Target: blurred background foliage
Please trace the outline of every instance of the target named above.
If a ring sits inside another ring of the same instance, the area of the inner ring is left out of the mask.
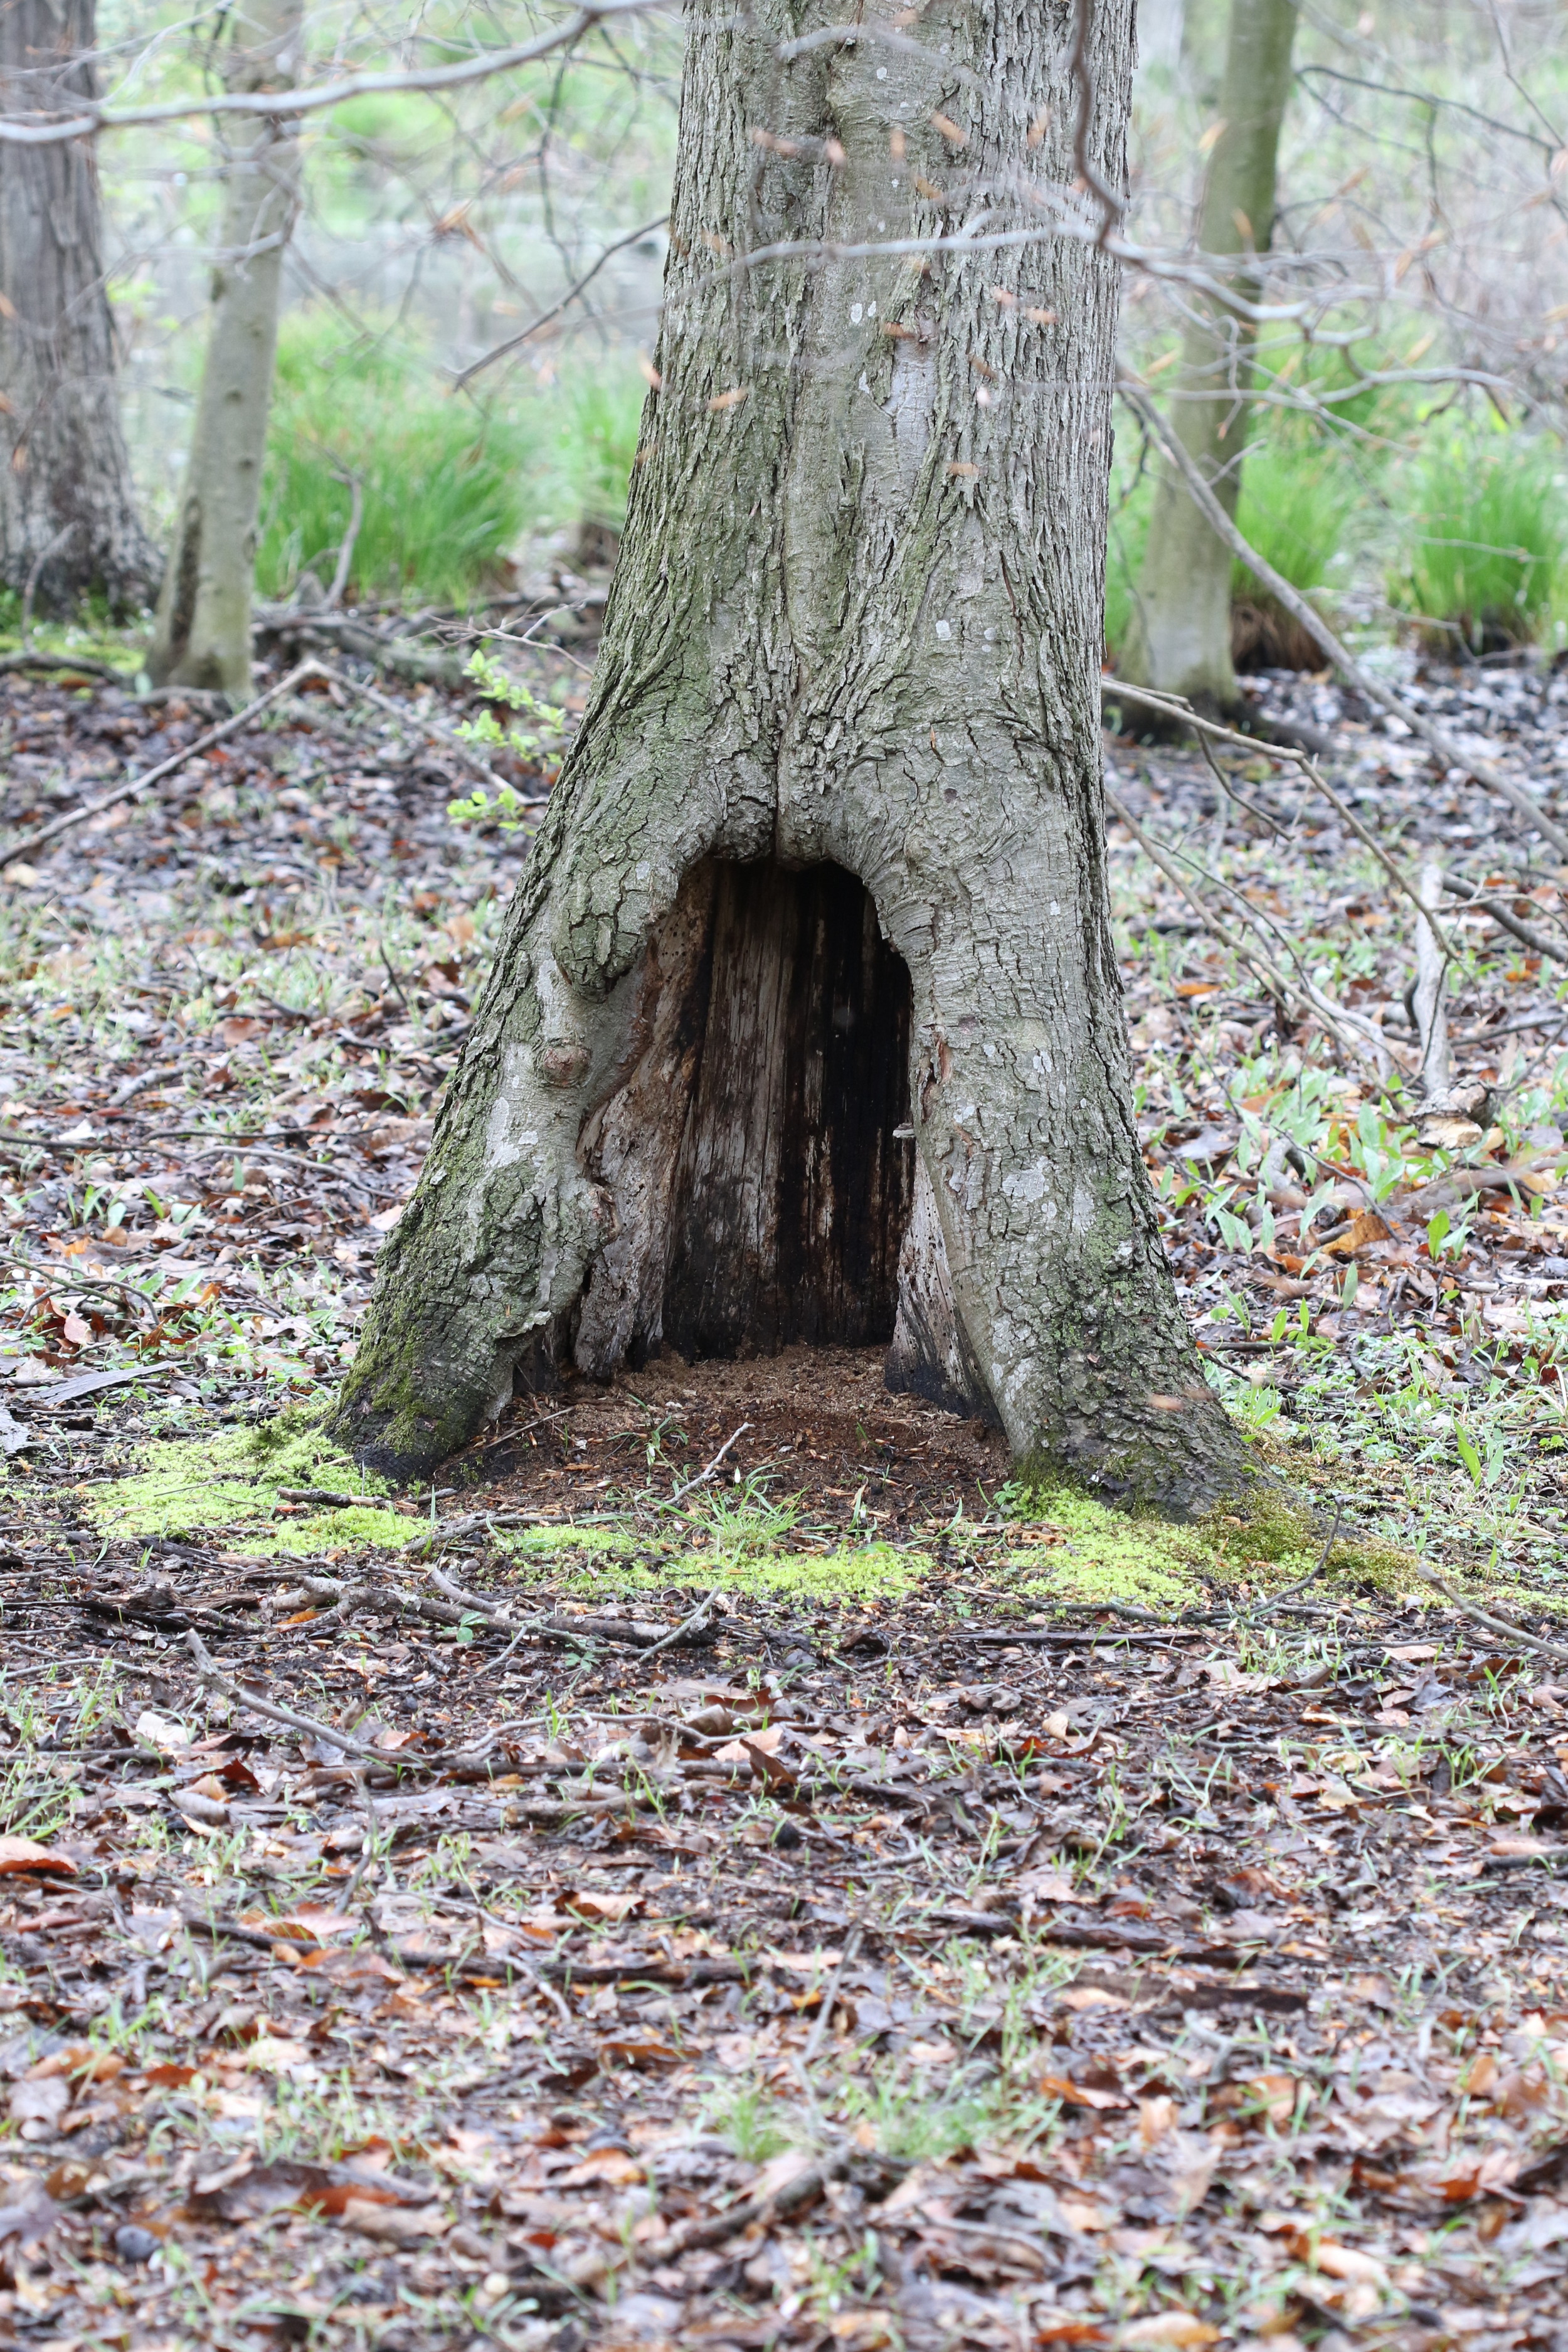
[[[258,588],[289,596],[305,568],[330,575],[359,484],[363,504],[350,593],[457,605],[502,583],[541,549],[608,551],[624,504],[658,320],[667,196],[677,136],[682,23],[675,9],[626,17],[573,53],[446,93],[364,96],[306,123],[306,208],[288,257],[288,300],[264,501]],[[1342,255],[1346,284],[1380,277],[1385,299],[1351,302],[1311,345],[1286,320],[1260,336],[1240,524],[1263,554],[1352,636],[1477,653],[1568,644],[1568,455],[1563,446],[1563,363],[1548,290],[1563,278],[1563,226],[1539,184],[1564,168],[1549,124],[1568,119],[1568,57],[1555,0],[1510,0],[1504,32],[1471,0],[1325,0],[1303,19],[1283,146],[1276,254]],[[219,191],[222,131],[197,121],[100,142],[129,436],[151,528],[165,532],[185,448]],[[1142,0],[1128,235],[1166,252],[1189,245],[1225,47],[1227,0]],[[99,25],[109,84],[122,63],[138,96],[166,97],[210,85],[202,24],[167,0],[102,0]],[[1149,456],[1123,418],[1112,467],[1106,636],[1112,659],[1128,626],[1152,482]],[[407,37],[406,8],[326,0],[310,16],[313,65],[396,63]],[[1155,387],[1181,329],[1181,292],[1130,271],[1123,290],[1123,362]],[[525,37],[544,13],[521,7],[500,26],[469,0],[422,11],[422,35],[463,56],[477,44]],[[549,311],[621,240],[581,296],[509,359],[455,391],[462,369]],[[1237,577],[1237,627],[1264,656],[1297,657],[1248,578]],[[1407,379],[1357,392],[1363,370]]]

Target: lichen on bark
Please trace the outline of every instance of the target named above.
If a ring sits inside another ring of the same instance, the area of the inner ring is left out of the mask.
[[[989,229],[1037,231],[1075,179],[1068,11],[1005,0],[935,6],[900,40],[798,46],[805,25],[775,0],[744,18],[706,0],[691,10],[658,390],[648,404],[591,702],[521,884],[415,1199],[391,1241],[335,1426],[363,1457],[402,1473],[426,1470],[512,1392],[592,1341],[586,1369],[605,1370],[605,1330],[627,1347],[658,1342],[677,1195],[692,1176],[712,940],[692,929],[692,877],[715,863],[769,864],[780,878],[837,867],[868,895],[880,940],[908,972],[908,1063],[880,1132],[919,1153],[923,1244],[900,1259],[895,1375],[919,1387],[921,1368],[1003,1427],[1018,1459],[1184,1508],[1244,1476],[1241,1446],[1205,1386],[1164,1265],[1135,1130],[1103,852],[1099,681],[1116,278],[1092,241],[1037,233],[973,254],[857,255],[862,242],[944,234],[984,197]],[[1131,0],[1093,12],[1091,153],[1102,179],[1121,177],[1131,49]],[[847,982],[802,1011],[805,1066],[826,1066],[832,1023],[858,1017]],[[731,1106],[726,1177],[754,1166],[758,1129]],[[752,990],[754,1053],[767,1055],[779,982]],[[752,267],[746,254],[790,242],[801,249]],[[637,1122],[670,1137],[627,1152]]]

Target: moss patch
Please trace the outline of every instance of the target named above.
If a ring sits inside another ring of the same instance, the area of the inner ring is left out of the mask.
[[[1033,1541],[1015,1541],[1005,1554],[1005,1569],[1021,1578],[1020,1591],[1076,1606],[1120,1601],[1165,1613],[1209,1598],[1214,1587],[1241,1580],[1268,1587],[1288,1584],[1309,1574],[1321,1556],[1321,1538],[1304,1507],[1261,1490],[1245,1511],[1221,1508],[1195,1525],[1181,1527],[1127,1515],[1077,1489],[1005,1489],[1004,1499],[1021,1517],[1018,1536]],[[1417,1582],[1413,1554],[1374,1540],[1336,1539],[1327,1566],[1333,1578],[1399,1591]]]
[[[1005,1557],[1005,1569],[1019,1579],[1019,1591],[1075,1605],[1115,1601],[1164,1612],[1188,1605],[1200,1597],[1216,1565],[1213,1549],[1198,1528],[1133,1518],[1081,1492],[1062,1488],[1008,1498],[1023,1510],[1030,1526],[1018,1528],[1018,1537],[1034,1534],[1033,1542],[1012,1541]]]
[[[911,1591],[933,1565],[924,1552],[899,1550],[885,1543],[837,1547],[830,1550],[777,1549],[769,1553],[752,1544],[737,1549],[691,1550],[674,1542],[667,1549],[609,1529],[536,1528],[505,1540],[518,1563],[548,1570],[552,1590],[589,1591],[606,1597],[658,1590],[689,1587],[791,1595],[825,1603],[895,1597]]]
[[[791,1551],[771,1558],[741,1556],[688,1557],[672,1562],[665,1574],[668,1582],[780,1594],[826,1602],[899,1597],[913,1590],[932,1567],[928,1556],[877,1542],[858,1547],[840,1547],[829,1551]]]
[[[421,1522],[379,1503],[386,1483],[365,1474],[326,1439],[313,1415],[297,1407],[258,1427],[221,1429],[200,1440],[154,1441],[144,1449],[142,1468],[96,1491],[89,1507],[107,1535],[165,1538],[198,1533],[224,1535],[235,1549],[258,1556],[317,1554],[330,1549],[401,1549],[420,1533]],[[364,1501],[278,1517],[283,1487],[363,1493]]]
[[[529,1560],[551,1560],[564,1553],[582,1560],[613,1559],[628,1553],[634,1548],[628,1535],[612,1528],[564,1525],[537,1527],[498,1538],[513,1556]]]

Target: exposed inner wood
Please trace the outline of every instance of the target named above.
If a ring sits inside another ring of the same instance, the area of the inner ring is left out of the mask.
[[[771,860],[746,864],[710,861],[694,871],[649,951],[642,978],[627,1076],[584,1131],[584,1162],[613,1202],[613,1234],[594,1265],[573,1349],[579,1368],[603,1377],[620,1360],[638,1361],[665,1339],[686,1357],[767,1355],[797,1341],[861,1346],[890,1340],[898,1315],[900,1255],[913,1201],[915,1151],[908,1135],[910,985],[903,961],[881,938],[870,898],[857,878],[831,865],[793,870]]]

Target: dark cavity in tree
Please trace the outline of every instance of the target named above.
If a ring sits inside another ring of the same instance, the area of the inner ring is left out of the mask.
[[[904,960],[882,938],[870,897],[858,878],[831,863],[791,868],[772,858],[751,863],[706,860],[693,871],[652,949],[637,1066],[584,1136],[587,1166],[615,1194],[623,1244],[643,1243],[663,1257],[662,1281],[645,1261],[637,1286],[647,1305],[625,1340],[634,1362],[663,1339],[686,1357],[767,1355],[796,1342],[868,1346],[891,1340],[897,1314],[899,1259],[915,1189],[908,1080],[912,990]],[[574,1353],[585,1370],[610,1352],[599,1326],[605,1300],[592,1281]],[[647,1212],[664,1192],[668,1212],[649,1229]]]

